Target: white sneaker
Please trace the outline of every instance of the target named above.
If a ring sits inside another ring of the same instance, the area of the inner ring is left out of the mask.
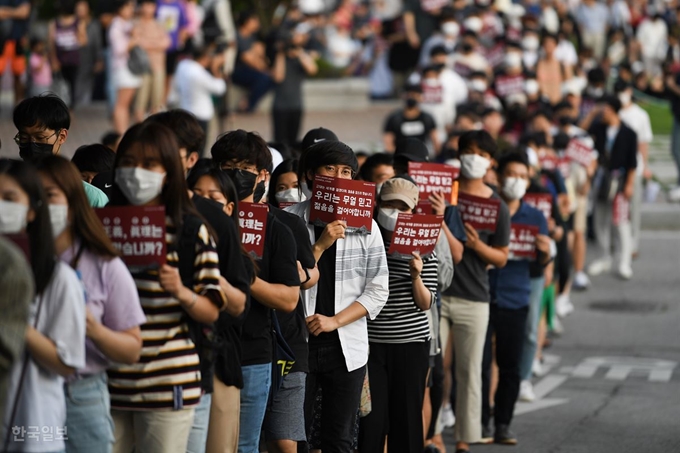
[[[589,278],[587,274],[582,271],[578,271],[575,275],[573,283],[573,288],[579,290],[587,290],[591,283]]]
[[[554,316],[552,322],[553,325],[552,330],[553,333],[558,335],[562,335],[564,332],[564,328],[560,320],[559,316]]]
[[[531,381],[527,380],[522,380],[520,386],[519,396],[519,400],[525,402],[533,402],[536,398]]]
[[[633,277],[633,273],[632,269],[630,265],[621,265],[618,270],[618,276],[625,280],[629,280]]]
[[[444,427],[449,428],[455,426],[455,416],[452,409],[451,404],[447,404],[443,406],[441,416],[441,422]]]
[[[591,276],[595,276],[611,271],[611,258],[601,258],[591,263],[588,267],[588,273]]]
[[[671,189],[668,193],[668,201],[671,202],[680,202],[680,186],[678,186]]]
[[[562,294],[557,297],[555,302],[556,308],[556,313],[559,317],[563,318],[570,314],[574,311],[574,306],[570,299],[568,295]]]
[[[545,374],[545,370],[544,370],[540,360],[537,358],[535,358],[532,365],[532,371],[533,375],[537,377],[541,377]]]

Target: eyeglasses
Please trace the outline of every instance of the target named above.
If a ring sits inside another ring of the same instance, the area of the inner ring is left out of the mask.
[[[354,177],[354,172],[351,168],[343,166],[344,167],[340,167],[333,165],[327,165],[323,167],[325,172],[330,175],[335,177],[339,176],[345,178],[350,179]]]
[[[47,137],[41,138],[36,138],[26,134],[23,134],[19,132],[14,136],[13,140],[17,145],[29,143],[29,142],[36,143],[42,143],[47,144],[50,139],[60,133],[61,129],[59,129],[51,135]]]

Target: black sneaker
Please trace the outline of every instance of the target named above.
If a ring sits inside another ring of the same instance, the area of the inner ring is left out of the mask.
[[[482,435],[481,439],[479,443],[484,444],[489,444],[494,442],[494,434],[491,428],[487,425],[483,425],[482,428]]]
[[[494,442],[499,444],[510,445],[515,445],[518,443],[516,437],[514,433],[509,430],[509,425],[497,425],[494,438]]]
[[[441,453],[441,451],[437,448],[435,444],[428,444],[424,449],[424,453]]]

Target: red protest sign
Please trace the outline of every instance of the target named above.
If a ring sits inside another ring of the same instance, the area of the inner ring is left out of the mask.
[[[511,224],[511,229],[509,247],[509,259],[520,260],[522,259],[535,260],[537,255],[536,250],[536,238],[539,233],[539,227],[534,225],[516,224]]]
[[[503,76],[496,79],[495,85],[496,93],[500,98],[504,98],[511,95],[517,94],[524,93],[524,78],[521,74],[516,76]]]
[[[522,201],[535,208],[542,212],[546,219],[550,218],[552,214],[552,209],[553,199],[551,193],[528,193],[523,197]]]
[[[474,228],[479,231],[487,231],[491,233],[495,233],[500,207],[500,199],[485,198],[474,196],[464,193],[459,193],[458,200],[458,208],[464,223],[468,223]]]
[[[570,159],[565,156],[558,160],[557,167],[557,169],[565,179],[570,177],[571,170],[571,163]]]
[[[30,263],[31,261],[30,244],[30,240],[27,233],[18,233],[16,234],[8,234],[3,236],[7,239],[15,244],[23,253],[26,260]]]
[[[310,206],[310,214],[309,223],[318,226],[323,226],[337,220],[347,221],[347,232],[351,233],[356,232],[363,234],[370,234],[372,226],[372,220],[376,189],[374,183],[316,175],[314,180],[313,193]]]
[[[288,207],[298,204],[298,202],[279,202],[279,209],[283,209],[282,210]]]
[[[434,213],[433,207],[430,201],[426,200],[419,200],[419,201],[414,212],[419,215],[433,215]]]
[[[553,171],[557,169],[560,159],[556,155],[547,153],[543,152],[539,154],[539,163],[544,170]]]
[[[413,252],[417,252],[422,256],[426,256],[432,253],[436,245],[440,233],[443,217],[444,216],[408,214],[401,213],[398,217],[388,253],[407,258],[411,258]]]
[[[422,93],[422,104],[433,104],[437,105],[442,103],[443,95],[443,86],[439,83],[432,85],[424,81],[421,83]]]
[[[614,226],[619,226],[628,222],[630,214],[630,204],[628,199],[626,199],[623,193],[619,193],[614,197],[612,216],[612,222]]]
[[[447,198],[452,196],[454,183],[459,174],[460,169],[449,165],[436,163],[409,162],[408,171],[409,176],[415,181],[419,189],[419,196],[421,200],[427,200],[432,193],[443,193]]]
[[[119,207],[106,207],[95,210],[115,248],[120,252],[121,258],[131,271],[138,272],[150,269],[155,269],[166,263],[167,254],[166,247],[166,219],[164,206],[121,206]]]
[[[241,233],[241,239],[244,249],[256,259],[261,259],[263,255],[267,222],[268,210],[268,205],[264,204],[254,203],[240,202],[238,206],[239,212],[238,216]]]
[[[594,157],[593,150],[581,140],[577,138],[572,138],[569,142],[564,154],[569,160],[577,163],[585,167],[589,167],[593,161]]]

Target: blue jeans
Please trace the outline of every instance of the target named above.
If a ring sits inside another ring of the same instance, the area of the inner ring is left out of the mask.
[[[113,431],[113,422],[110,412],[110,398],[107,386],[106,372],[65,384],[64,389],[66,400],[67,415],[66,424],[69,439],[65,442],[66,452],[71,453],[111,452],[114,440]]]
[[[538,338],[538,328],[540,320],[545,279],[544,277],[531,278],[531,290],[529,300],[529,309],[526,324],[526,329],[524,337],[524,342],[520,367],[520,376],[522,380],[527,380],[531,379],[533,361],[536,354]]]
[[[232,79],[233,83],[247,89],[249,92],[248,103],[248,111],[253,111],[256,107],[259,101],[274,87],[274,83],[271,77],[267,74],[256,70],[239,63],[236,67],[232,75]]]
[[[203,394],[199,404],[195,409],[193,424],[190,433],[187,446],[187,453],[205,453],[208,433],[208,428],[212,398],[212,394]]]
[[[240,428],[238,450],[239,453],[259,453],[259,444],[260,434],[265,414],[271,383],[271,363],[266,364],[245,366],[242,367],[243,380],[244,384],[240,394],[241,411],[240,409]]]
[[[110,113],[115,108],[117,93],[116,87],[114,82],[113,69],[112,67],[113,63],[113,54],[110,48],[104,48],[104,54],[106,75],[105,80],[105,92],[107,100],[107,105]]]
[[[680,186],[680,120],[674,117],[673,122],[671,141],[671,153],[676,165],[678,173],[678,183]]]

